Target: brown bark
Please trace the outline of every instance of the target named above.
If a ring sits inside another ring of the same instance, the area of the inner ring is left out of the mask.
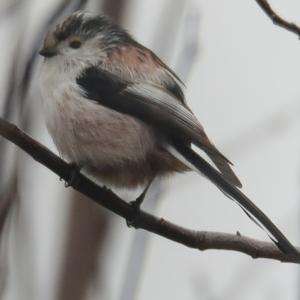
[[[123,200],[107,188],[98,186],[80,173],[72,184],[73,188],[86,196],[90,199],[128,221],[137,229],[143,229],[189,247],[204,251],[205,250],[212,249],[237,251],[249,255],[253,258],[267,258],[287,262],[300,263],[299,255],[288,255],[279,250],[273,243],[261,241],[235,234],[222,233],[190,230],[167,221],[162,218],[158,218],[143,211],[136,215],[136,209]],[[68,183],[72,175],[72,167],[45,147],[27,135],[14,125],[0,118],[0,135],[9,140],[26,152],[37,161],[51,170]]]

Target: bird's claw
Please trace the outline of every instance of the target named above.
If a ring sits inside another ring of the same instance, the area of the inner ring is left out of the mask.
[[[133,214],[131,218],[126,219],[126,223],[128,227],[135,227],[135,223],[138,218],[140,214],[140,208],[141,204],[139,200],[139,198],[138,198],[134,201],[129,202],[133,209]]]
[[[74,185],[77,179],[79,172],[80,174],[80,169],[76,164],[72,163],[69,164],[71,171],[70,169],[70,173],[69,180],[65,180],[64,186],[66,187],[64,188],[67,188]],[[62,178],[59,179],[62,180]]]

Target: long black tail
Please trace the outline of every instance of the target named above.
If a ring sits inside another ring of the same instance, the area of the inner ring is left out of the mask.
[[[266,230],[269,235],[278,248],[287,254],[292,255],[298,256],[300,259],[300,254],[297,250],[269,218],[246,196],[237,188],[228,182],[226,180],[221,173],[214,168],[207,162],[202,158],[192,149],[187,145],[180,143],[173,143],[175,149],[181,155],[191,164],[212,182],[230,198],[238,203],[251,219],[255,221],[259,226]]]

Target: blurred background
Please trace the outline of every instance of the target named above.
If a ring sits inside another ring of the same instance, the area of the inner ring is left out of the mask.
[[[244,184],[244,191],[271,218],[293,243],[299,245],[300,184],[300,43],[297,36],[273,25],[254,1],[225,0],[44,0],[0,0],[0,38],[1,42],[0,69],[0,115],[15,123],[38,140],[56,152],[45,127],[38,81],[41,59],[36,53],[48,28],[73,11],[84,8],[107,14],[130,31],[137,40],[152,49],[176,71],[186,84],[186,95],[188,103],[205,127],[208,134],[218,146],[235,164],[235,169]],[[70,189],[66,189],[58,177],[0,138],[0,300],[133,300],[168,299],[243,300],[258,299],[287,300],[300,299],[300,266],[264,260],[253,260],[245,255],[233,252],[211,251],[199,252],[146,232],[129,229],[121,218],[115,216]],[[155,183],[144,207],[149,212],[195,230],[210,230],[241,234],[267,240],[267,236],[231,201],[204,179],[192,173]],[[296,0],[273,0],[269,2],[281,16],[300,24],[300,2]]]

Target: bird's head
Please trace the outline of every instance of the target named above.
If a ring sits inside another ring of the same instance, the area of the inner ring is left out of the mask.
[[[74,13],[65,19],[64,21],[57,25],[53,31],[48,32],[45,38],[43,47],[40,51],[39,54],[45,57],[47,61],[57,58],[63,59],[63,61],[76,64],[81,63],[90,63],[92,64],[108,57],[111,52],[132,42],[132,39],[128,33],[115,24],[106,16],[93,14],[86,12],[80,11]]]

